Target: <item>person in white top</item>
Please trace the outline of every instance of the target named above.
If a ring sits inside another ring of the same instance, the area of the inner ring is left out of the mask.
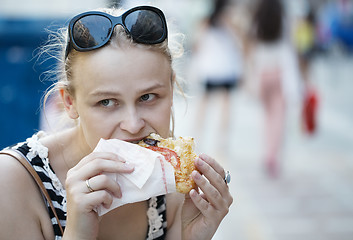
[[[265,154],[264,159],[267,172],[271,177],[276,177],[279,173],[279,156],[282,148],[284,129],[286,111],[289,101],[298,100],[300,89],[300,75],[299,73],[297,59],[289,38],[285,35],[285,21],[284,10],[280,0],[259,0],[257,4],[254,12],[249,44],[247,48],[247,56],[250,76],[246,80],[252,81],[255,91],[259,96],[264,108],[265,142]]]
[[[221,102],[219,109],[221,109],[220,119],[219,136],[215,139],[226,139],[227,134],[229,127],[230,99],[231,93],[239,84],[241,80],[243,72],[243,65],[242,46],[241,39],[239,35],[239,29],[234,21],[235,5],[228,0],[213,0],[213,8],[210,14],[205,18],[201,22],[195,37],[193,48],[193,61],[192,70],[196,79],[204,85],[203,97],[200,101],[199,109],[197,113],[196,124],[196,129],[199,134],[203,125],[203,119],[205,119],[206,111],[214,94],[219,94]]]

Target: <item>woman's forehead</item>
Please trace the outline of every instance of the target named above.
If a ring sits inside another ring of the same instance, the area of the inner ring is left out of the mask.
[[[171,74],[172,70],[169,62],[166,56],[158,52],[147,49],[143,49],[134,47],[124,49],[108,46],[101,49],[94,51],[81,54],[81,56],[73,66],[73,79],[74,83],[77,87],[81,86],[82,90],[86,88],[95,88],[100,85],[113,86],[119,86],[117,85],[136,87],[134,84],[144,85],[153,84],[165,84],[165,82],[170,82]]]
[[[159,51],[157,51],[152,48],[147,49],[132,45],[124,47],[120,47],[108,45],[108,46],[93,51],[85,52],[78,53],[78,57],[73,65],[74,71],[76,67],[80,69],[77,70],[82,70],[82,68],[88,68],[87,70],[106,70],[110,68],[115,72],[118,70],[124,70],[125,68],[129,68],[136,69],[137,67],[141,67],[145,70],[148,70],[148,67],[153,67],[153,65],[157,65],[163,63],[162,67],[171,69],[171,64],[167,56]],[[89,67],[94,67],[93,69]]]

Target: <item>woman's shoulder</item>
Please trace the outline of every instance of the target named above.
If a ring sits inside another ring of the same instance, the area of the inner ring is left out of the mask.
[[[18,160],[10,155],[0,154],[0,189],[1,191],[0,206],[2,206],[1,214],[1,218],[6,218],[5,225],[0,226],[0,238],[3,239],[3,237],[7,239],[7,234],[11,234],[11,236],[17,239],[30,235],[36,236],[36,239],[42,239],[41,223],[43,218],[47,217],[46,209],[42,198],[38,188],[31,176]],[[22,226],[20,231],[16,230],[10,226],[18,226],[18,225]],[[6,229],[6,231],[1,231]]]
[[[31,196],[36,195],[40,196],[40,193],[32,177],[26,169],[15,157],[8,155],[4,154],[0,154],[0,183],[1,195],[0,202],[4,203],[4,201],[10,201],[11,204],[7,206],[12,208],[13,204],[19,205],[26,204],[29,206],[33,204],[27,204],[31,200]],[[7,195],[9,197],[3,197]]]
[[[1,153],[0,156],[0,179],[3,180],[5,176],[8,177],[15,179],[17,178],[15,177],[23,177],[23,174],[19,175],[19,173],[23,173],[27,171],[25,169],[17,159],[10,155]]]
[[[23,195],[27,193],[36,192],[32,190],[38,189],[32,177],[25,167],[22,164],[19,159],[23,157],[24,160],[28,161],[28,157],[35,153],[40,152],[40,148],[36,146],[36,139],[37,135],[33,135],[32,137],[28,138],[25,142],[21,142],[15,145],[8,147],[1,151],[0,156],[0,181],[1,187],[1,191],[7,191],[10,193]],[[6,182],[6,184],[3,183]]]
[[[27,141],[4,149],[0,153],[0,183],[1,187],[0,188],[2,192],[6,191],[9,193],[18,194],[22,195],[26,193],[29,193],[36,189],[36,185],[30,174],[27,170],[22,164],[19,159],[21,155],[25,155],[28,147]]]

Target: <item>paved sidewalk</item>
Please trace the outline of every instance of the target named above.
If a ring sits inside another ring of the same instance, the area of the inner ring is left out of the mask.
[[[216,138],[216,127],[219,114],[216,101],[209,108],[213,110],[206,121],[206,127],[203,140],[198,139],[198,151],[208,153],[218,159],[232,174],[232,181],[230,187],[235,200],[229,214],[224,220],[214,239],[261,240],[353,240],[353,98],[351,94],[353,88],[352,73],[353,59],[337,58],[321,59],[316,61],[313,70],[313,79],[320,92],[319,130],[315,136],[305,136],[301,130],[300,126],[298,109],[293,109],[288,115],[285,144],[282,155],[282,173],[279,179],[270,179],[264,173],[261,158],[263,149],[262,136],[262,115],[259,103],[244,92],[239,92],[234,95],[232,101],[234,105],[232,116],[233,127],[229,130],[232,141],[226,145]],[[185,115],[185,105],[182,100],[176,100],[176,135],[190,135],[195,134],[191,126],[194,120],[197,98],[193,98],[188,101],[188,108]]]

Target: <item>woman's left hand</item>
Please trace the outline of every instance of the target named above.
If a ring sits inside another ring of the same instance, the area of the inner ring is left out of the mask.
[[[229,188],[224,179],[225,177],[225,173],[224,168],[213,159],[203,153],[194,161],[199,172],[195,171],[192,174],[194,180],[202,193],[192,189],[186,197],[182,211],[182,215],[183,239],[203,240],[212,238],[221,222],[224,217],[226,216],[233,201],[233,198],[230,193]]]

